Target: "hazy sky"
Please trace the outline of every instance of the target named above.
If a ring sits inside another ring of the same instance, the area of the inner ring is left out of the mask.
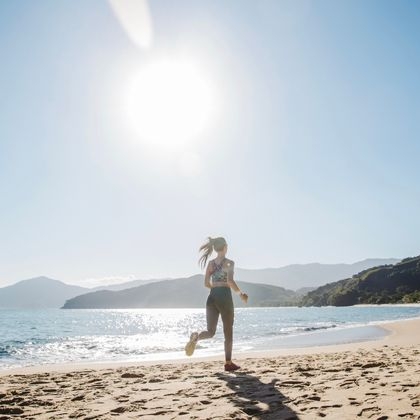
[[[209,236],[224,235],[229,242],[229,255],[239,267],[258,268],[310,262],[351,262],[369,257],[402,257],[420,254],[420,217],[420,2],[406,0],[292,1],[190,1],[154,0],[150,2],[154,41],[149,49],[141,49],[130,40],[106,0],[32,1],[0,1],[0,286],[42,274],[71,283],[90,285],[116,278],[173,277],[198,273],[198,246]],[[122,104],[129,80],[157,57],[182,57],[195,61],[217,94],[217,110],[203,131],[187,145],[169,144],[170,154],[152,147],[129,128]]]

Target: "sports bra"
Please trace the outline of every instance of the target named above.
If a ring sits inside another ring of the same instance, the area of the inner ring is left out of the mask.
[[[223,266],[226,260],[226,258],[224,258],[218,265],[215,260],[212,260],[213,268],[213,270],[211,274],[211,279],[213,283],[217,283],[221,284],[222,283],[227,284],[228,278],[228,272],[227,270],[223,270]],[[232,263],[228,263],[228,268],[231,264]]]

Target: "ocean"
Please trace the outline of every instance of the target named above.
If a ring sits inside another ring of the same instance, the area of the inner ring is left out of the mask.
[[[116,310],[62,310],[58,309],[38,310],[0,310],[0,369],[48,364],[65,363],[142,361],[176,359],[185,357],[183,350],[191,332],[205,329],[205,309],[138,309]],[[284,308],[235,308],[234,353],[346,343],[382,338],[386,333],[379,325],[387,321],[420,318],[420,306],[386,305],[376,306],[305,308],[290,307]],[[220,319],[217,332],[212,339],[198,342],[195,356],[223,355],[223,339],[222,324]]]

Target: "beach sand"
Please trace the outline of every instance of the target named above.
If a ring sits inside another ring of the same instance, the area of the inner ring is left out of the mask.
[[[109,365],[45,366],[0,372],[0,420],[17,418],[66,419],[135,419],[318,419],[420,419],[420,320],[409,320],[382,325],[391,333],[379,341],[313,348],[280,350],[273,352],[242,355],[236,359],[243,368],[236,373],[224,373],[222,356],[209,359],[191,358],[175,362]]]

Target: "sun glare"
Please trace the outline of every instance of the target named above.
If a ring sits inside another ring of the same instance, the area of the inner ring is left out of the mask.
[[[182,147],[195,140],[200,133],[208,126],[214,114],[215,108],[215,101],[214,88],[204,74],[193,62],[185,60],[176,60],[162,59],[150,63],[138,71],[129,84],[124,111],[131,127],[139,137],[149,145],[170,150]]]

